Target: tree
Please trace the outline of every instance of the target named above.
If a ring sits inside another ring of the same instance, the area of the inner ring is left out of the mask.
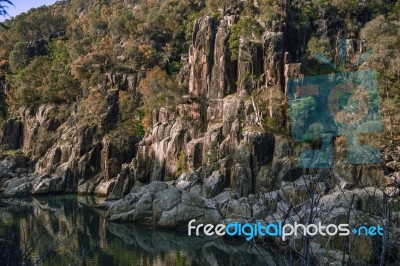
[[[13,7],[13,3],[11,1],[7,0],[0,0],[0,16],[7,16],[8,14],[7,10],[8,6],[8,5],[12,5]]]
[[[307,46],[307,53],[309,58],[316,58],[320,54],[328,58],[330,58],[331,54],[330,44],[328,38],[320,38],[312,37],[308,43]]]
[[[310,96],[299,99],[298,101],[297,101],[291,104],[289,109],[291,118],[291,125],[294,130],[293,131],[294,135],[298,138],[303,137],[303,135],[306,131],[306,127],[310,118],[316,109],[316,101],[314,97]]]
[[[221,11],[219,12],[223,15],[225,15],[226,11],[232,6],[240,2],[239,0],[221,0],[217,1],[213,0],[208,0],[206,1],[206,5],[210,10],[211,11]]]
[[[400,50],[398,45],[398,41],[400,37],[400,22],[387,20],[384,16],[379,16],[367,23],[361,31],[361,36],[366,42],[367,47],[372,50],[372,55],[369,59],[368,62],[372,68],[378,72],[379,89],[382,96],[386,98],[383,103],[383,115],[389,116],[391,139],[393,139],[395,133],[398,134],[398,129],[395,131],[394,127],[396,116],[391,115],[398,109],[400,86]]]
[[[244,38],[253,39],[256,37],[260,37],[263,32],[263,29],[259,23],[253,18],[245,17],[247,18],[242,18],[239,22],[232,27],[231,34],[229,40],[229,47],[231,54],[231,60],[234,61],[238,59],[239,48],[240,44],[240,38]]]
[[[6,5],[14,5],[8,0],[0,0],[0,16],[6,17],[7,15],[8,17],[8,13],[6,9],[9,7]],[[0,28],[4,28],[7,29],[8,27],[4,24],[0,22]]]
[[[145,114],[143,124],[146,126],[151,126],[151,115],[153,110],[160,108],[164,106],[174,106],[180,102],[184,93],[182,89],[175,80],[159,67],[157,66],[149,71],[146,76],[146,78],[141,81],[139,87],[140,92],[142,95],[143,103],[143,107]]]

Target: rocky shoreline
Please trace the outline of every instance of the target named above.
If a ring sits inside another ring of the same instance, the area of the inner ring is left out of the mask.
[[[288,136],[290,126],[287,95],[289,79],[303,79],[301,58],[307,53],[307,44],[314,32],[310,24],[300,23],[301,14],[295,9],[279,7],[280,18],[269,23],[250,19],[244,15],[246,1],[239,1],[220,16],[202,15],[193,20],[192,36],[179,54],[179,68],[173,77],[186,94],[170,101],[166,98],[163,106],[146,110],[147,122],[143,125],[143,116],[130,121],[135,126],[146,126],[139,135],[134,129],[121,127],[121,107],[126,104],[127,96],[138,111],[144,98],[139,86],[148,73],[156,68],[148,69],[144,66],[110,69],[100,73],[98,84],[91,85],[64,110],[56,104],[41,103],[34,108],[18,107],[12,117],[4,120],[0,128],[0,147],[4,154],[0,156],[0,196],[6,198],[68,193],[106,197],[106,203],[92,207],[102,211],[110,221],[143,223],[169,229],[184,227],[194,218],[199,223],[253,222],[260,220],[266,223],[281,221],[289,223],[347,223],[354,227],[379,224],[385,227],[387,233],[383,238],[351,235],[345,238],[316,236],[311,238],[299,235],[283,242],[277,238],[256,240],[260,242],[267,241],[299,254],[307,263],[312,256],[321,264],[338,263],[376,263],[382,254],[387,254],[387,263],[397,262],[400,252],[400,143],[389,140],[387,129],[377,137],[365,137],[363,141],[380,148],[382,160],[376,164],[351,164],[347,162],[346,137],[340,136],[333,138],[333,163],[331,169],[303,169],[298,166],[298,158],[303,151],[322,148],[318,140],[297,142]],[[361,56],[365,48],[365,42],[356,40],[361,26],[352,21],[348,26],[336,15],[329,19],[348,29],[345,53],[346,59]],[[334,59],[343,56],[335,45],[328,44]],[[258,34],[245,32],[246,37],[238,35],[238,31],[245,31],[249,27],[256,25]],[[5,95],[10,86],[3,77],[0,81],[1,93]],[[396,134],[396,119],[390,116],[391,135]],[[39,50],[46,44],[32,42],[32,50]],[[88,59],[88,68],[103,64],[94,64]],[[235,31],[238,39],[230,40]],[[317,127],[324,127],[322,120]],[[319,162],[324,158],[312,158]],[[160,73],[168,75],[163,68]],[[329,38],[338,39],[338,34]]]
[[[168,229],[185,229],[190,220],[196,219],[197,223],[226,224],[237,221],[242,223],[261,221],[265,223],[275,223],[282,220],[288,223],[311,221],[313,223],[322,222],[328,224],[348,223],[353,226],[381,224],[385,223],[385,214],[381,211],[386,208],[390,208],[390,218],[389,239],[386,249],[395,258],[400,246],[398,240],[400,236],[400,212],[398,199],[399,173],[397,167],[399,153],[397,149],[384,148],[383,158],[391,160],[386,162],[385,168],[388,173],[380,177],[385,185],[381,188],[372,186],[362,187],[338,177],[337,170],[323,170],[315,172],[310,171],[288,181],[288,170],[276,190],[264,188],[243,198],[231,188],[224,188],[220,183],[223,177],[217,169],[209,176],[202,179],[202,173],[196,171],[184,173],[176,180],[167,182],[155,181],[148,184],[138,184],[132,188],[128,194],[117,200],[115,194],[121,193],[118,189],[118,181],[107,186],[101,181],[94,191],[104,190],[109,194],[105,202],[91,207],[98,209],[109,221],[141,223]],[[35,195],[64,193],[62,178],[56,174],[33,174],[32,165],[27,158],[20,154],[2,156],[0,170],[1,197],[23,197]],[[350,237],[349,255],[344,256],[347,261],[371,262],[376,261],[383,240],[376,237]],[[322,263],[342,260],[343,244],[339,236],[331,239],[332,246],[327,250],[323,247],[327,240],[323,237],[316,237],[309,240],[313,256]],[[259,237],[255,240],[259,242],[269,241],[277,246],[295,248],[300,254],[304,247],[304,237],[298,236],[284,242],[277,238],[264,239]],[[369,182],[378,181],[372,178]],[[361,172],[366,170],[362,167]]]

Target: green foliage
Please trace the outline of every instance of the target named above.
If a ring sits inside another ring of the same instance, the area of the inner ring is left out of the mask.
[[[219,14],[223,16],[226,13],[227,9],[236,4],[240,2],[239,0],[221,0],[217,1],[213,0],[206,0],[206,5],[208,8],[208,10],[214,14],[218,12]]]
[[[23,151],[21,149],[17,149],[15,150],[6,150],[1,153],[4,155],[12,156],[19,155],[23,155]]]
[[[220,12],[215,11],[211,13],[211,15],[214,19],[218,21],[222,19],[223,19],[223,18],[220,13]]]
[[[270,22],[276,19],[279,15],[280,8],[279,5],[278,1],[274,0],[260,0],[260,9],[261,13],[260,17],[263,19],[264,19],[269,22]]]
[[[330,42],[328,38],[322,38],[312,37],[308,43],[307,46],[307,54],[309,58],[316,58],[318,54],[322,55],[328,58],[332,58],[331,57],[332,50],[330,46]]]
[[[68,51],[63,41],[58,40],[50,42],[47,46],[48,55],[44,56],[36,56],[28,63],[26,67],[20,66],[12,80],[15,87],[11,94],[11,104],[17,107],[25,106],[33,108],[43,103],[53,103],[57,104],[70,103],[80,94],[79,83],[69,74],[69,68],[71,61]]]
[[[302,73],[308,76],[327,74],[335,72],[335,69],[328,65],[318,59],[319,56],[323,56],[329,60],[334,57],[334,49],[331,47],[329,38],[325,37],[318,37],[312,36],[307,45],[306,56],[302,63]]]
[[[139,89],[142,95],[143,101],[143,106],[145,113],[144,122],[143,120],[145,126],[150,126],[151,120],[151,114],[154,109],[158,109],[165,106],[175,106],[182,102],[182,95],[184,94],[184,90],[177,83],[174,77],[170,76],[164,71],[160,67],[155,67],[147,73],[146,77],[140,82]]]
[[[177,179],[176,177],[168,176],[170,175],[165,175],[164,178],[164,182],[168,182],[173,181]]]
[[[306,140],[312,140],[321,138],[322,133],[323,133],[325,128],[323,124],[319,123],[313,123],[313,124],[309,126],[306,132],[303,136],[303,139]]]
[[[175,61],[171,63],[169,67],[168,72],[170,74],[175,74],[179,72],[182,67],[182,64],[179,62]]]
[[[48,116],[53,119],[60,124],[64,122],[69,118],[71,113],[70,110],[70,106],[67,104],[60,104],[62,105],[58,105],[53,109],[49,112]]]
[[[14,49],[10,52],[9,57],[9,62],[8,62],[12,71],[15,72],[19,69],[26,66],[29,60],[29,56],[28,52],[26,48],[26,44],[22,43],[18,43],[14,45]]]
[[[91,87],[96,87],[105,82],[105,73],[118,72],[129,74],[134,70],[159,66],[170,74],[178,73],[181,67],[180,56],[190,37],[194,21],[204,14],[198,4],[190,0],[138,1],[135,9],[130,8],[125,1],[118,0],[110,1],[75,1],[59,1],[52,6],[33,9],[7,22],[11,29],[0,29],[0,62],[1,74],[10,75],[12,90],[9,100],[10,109],[15,110],[22,106],[35,107],[43,103],[65,104],[70,103]],[[37,76],[33,69],[37,69],[41,72]],[[38,39],[44,45],[38,45]],[[46,45],[47,39],[51,41]]]
[[[182,174],[188,171],[186,163],[186,153],[185,149],[183,149],[179,152],[178,157],[177,164],[177,168],[176,177],[178,177]]]
[[[112,138],[111,139],[132,138],[139,140],[143,138],[145,134],[145,131],[143,126],[139,118],[134,121],[125,121],[123,122],[119,121],[116,126],[108,135]]]
[[[212,166],[216,166],[217,165],[220,158],[219,151],[219,142],[216,140],[212,140],[214,141],[211,141],[208,147],[207,158],[208,164]]]
[[[400,48],[398,44],[400,36],[400,22],[387,20],[384,16],[379,16],[367,23],[361,31],[361,36],[366,42],[367,46],[371,49],[372,55],[368,60],[371,67],[378,71],[379,87],[381,95],[392,97],[398,97],[400,90]]]
[[[261,36],[263,32],[263,28],[261,26],[254,18],[247,17],[240,19],[238,23],[232,26],[231,33],[229,40],[229,47],[231,55],[231,60],[234,61],[238,59],[239,48],[240,44],[240,38],[252,38],[250,39],[256,38]]]
[[[184,31],[186,39],[189,40],[192,38],[193,30],[195,23],[196,20],[202,17],[205,13],[201,11],[202,12],[194,12],[188,15],[187,19],[184,24]]]
[[[264,119],[263,124],[264,128],[274,131],[278,131],[280,127],[280,122],[277,118],[271,117],[270,118],[269,116]]]
[[[37,8],[32,9],[26,13],[23,13],[15,18],[11,23],[12,34],[11,38],[15,38],[18,42],[28,42],[33,40],[37,40],[43,38],[48,38],[51,34],[62,30],[66,28],[66,23],[67,21],[64,16],[64,12],[62,12],[63,6],[62,5],[58,6],[55,6],[56,11],[44,6]]]
[[[314,97],[310,96],[302,98],[300,100],[290,105],[290,111],[289,109],[291,120],[292,128],[301,129],[305,130],[305,126],[312,115],[315,115],[316,105],[316,101]]]
[[[138,23],[132,12],[126,7],[122,7],[122,8],[117,10],[110,19],[108,24],[107,26],[113,39],[117,39],[117,40],[121,38],[129,39],[129,35],[134,31]]]
[[[145,130],[142,122],[144,115],[143,109],[139,107],[139,104],[137,100],[129,97],[125,91],[119,91],[119,113],[120,115],[116,126],[111,135],[116,138],[122,135],[133,137],[137,139],[143,138],[145,134]]]
[[[333,14],[350,23],[355,20],[359,23],[362,24],[377,16],[384,14],[391,16],[399,13],[396,13],[396,8],[398,1],[375,0],[373,1],[343,0],[336,0],[332,1],[326,0],[296,0],[291,3],[292,7],[298,10],[300,14],[300,24],[311,25],[317,22],[318,18],[328,19],[329,16]]]

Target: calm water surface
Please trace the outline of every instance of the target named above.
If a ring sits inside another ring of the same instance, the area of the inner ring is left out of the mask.
[[[0,239],[11,240],[15,245],[9,248],[11,254],[20,254],[20,259],[27,265],[275,265],[272,254],[261,248],[256,249],[249,244],[241,241],[228,241],[221,238],[199,237],[188,237],[186,232],[166,231],[141,225],[111,223],[102,218],[100,214],[88,206],[94,203],[95,198],[71,196],[50,196],[14,201],[10,204],[0,208]],[[17,261],[16,256],[7,259],[11,264]]]

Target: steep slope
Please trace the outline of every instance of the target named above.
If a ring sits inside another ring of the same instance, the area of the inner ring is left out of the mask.
[[[230,1],[229,5],[213,9],[209,2],[171,1],[132,1],[73,1],[60,3],[48,9],[34,11],[26,18],[10,22],[12,32],[2,32],[2,75],[1,84],[8,101],[8,113],[12,118],[4,119],[0,140],[5,152],[0,179],[3,195],[9,197],[24,194],[77,193],[107,196],[109,201],[101,207],[110,220],[149,223],[168,228],[184,227],[193,218],[206,222],[252,221],[258,219],[271,222],[281,220],[293,222],[346,221],[355,227],[363,223],[387,223],[388,211],[393,212],[393,226],[385,246],[390,254],[396,254],[398,230],[399,182],[399,122],[393,111],[398,105],[398,49],[393,45],[400,36],[399,25],[393,18],[398,11],[396,2],[386,1],[384,10],[373,5],[329,4],[324,1],[272,3],[268,1]],[[321,148],[321,139],[294,141],[290,136],[288,92],[289,81],[331,73],[357,71],[372,66],[378,72],[384,129],[379,135],[365,136],[360,139],[381,148],[382,161],[374,164],[351,164],[347,162],[347,145],[343,136],[333,138],[333,166],[328,169],[301,168],[297,165],[302,151]],[[346,249],[354,261],[378,261],[376,246],[382,247],[380,240],[367,238],[355,240],[350,247],[335,237],[329,259],[338,260],[336,251]],[[49,27],[28,37],[21,35],[20,24],[40,17],[43,11],[57,21],[56,11],[61,11],[58,27]],[[373,55],[367,63],[351,65],[369,48],[377,52],[385,47],[386,62]],[[381,43],[375,31],[384,28],[389,44]],[[312,57],[319,53],[332,61],[332,68]],[[296,242],[310,239],[292,239],[290,247],[304,253]],[[326,239],[313,239],[313,246],[326,245]],[[345,53],[340,47],[339,39],[345,39]],[[325,257],[321,248],[314,252]],[[342,57],[349,62],[340,66]],[[385,71],[385,64],[390,65],[390,71]],[[24,58],[16,63],[15,58]],[[26,157],[19,154],[19,148]]]

